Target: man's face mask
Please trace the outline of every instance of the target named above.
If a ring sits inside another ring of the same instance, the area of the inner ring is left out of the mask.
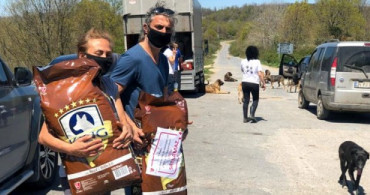
[[[171,39],[172,33],[164,33],[157,31],[153,29],[148,25],[149,29],[148,35],[147,35],[149,40],[152,45],[158,48],[161,48],[165,46],[170,43]]]
[[[92,55],[86,53],[86,57],[89,59],[91,59],[95,60],[97,64],[101,67],[101,74],[103,75],[107,72],[108,72],[109,69],[113,62],[113,58],[111,56],[109,57],[100,57]]]

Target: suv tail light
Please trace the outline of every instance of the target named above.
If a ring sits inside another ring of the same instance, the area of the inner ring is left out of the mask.
[[[336,74],[337,62],[337,58],[336,56],[333,62],[331,67],[330,76],[331,86],[335,86]]]
[[[188,60],[184,61],[181,65],[181,70],[193,70],[194,68],[193,64],[193,60]]]

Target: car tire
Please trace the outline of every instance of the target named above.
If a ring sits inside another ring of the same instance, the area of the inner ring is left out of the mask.
[[[330,111],[325,108],[325,107],[322,100],[322,96],[320,95],[318,96],[317,111],[317,118],[321,120],[323,120],[328,119]]]
[[[309,104],[309,100],[308,102],[305,98],[302,90],[300,90],[298,94],[298,108],[305,109],[307,109]]]
[[[53,183],[56,176],[57,175],[59,166],[58,165],[58,153],[52,150],[48,147],[41,145],[39,145],[38,159],[39,173],[39,180],[33,184],[37,186],[35,187],[42,188],[47,187],[51,185]]]

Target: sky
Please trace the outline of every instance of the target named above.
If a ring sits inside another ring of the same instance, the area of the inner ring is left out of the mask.
[[[235,6],[240,7],[246,4],[250,5],[257,4],[277,3],[295,3],[296,1],[300,2],[303,0],[198,0],[202,7],[204,8],[208,8],[212,9],[217,8],[215,9],[220,9],[228,7]],[[308,0],[308,3],[315,3],[315,0]]]

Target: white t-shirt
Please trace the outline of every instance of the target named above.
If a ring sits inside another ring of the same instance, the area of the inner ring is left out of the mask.
[[[171,49],[169,48],[167,48],[163,53],[167,58],[168,60],[169,58],[170,57],[174,56],[173,55],[173,53]],[[174,74],[174,65],[171,65],[169,61],[169,60],[168,61],[169,69],[169,74]]]
[[[262,67],[259,59],[258,61],[257,59],[248,61],[247,59],[243,59],[241,62],[241,70],[243,75],[242,76],[242,82],[246,82],[258,84],[260,80],[258,74],[259,71],[262,71]]]

